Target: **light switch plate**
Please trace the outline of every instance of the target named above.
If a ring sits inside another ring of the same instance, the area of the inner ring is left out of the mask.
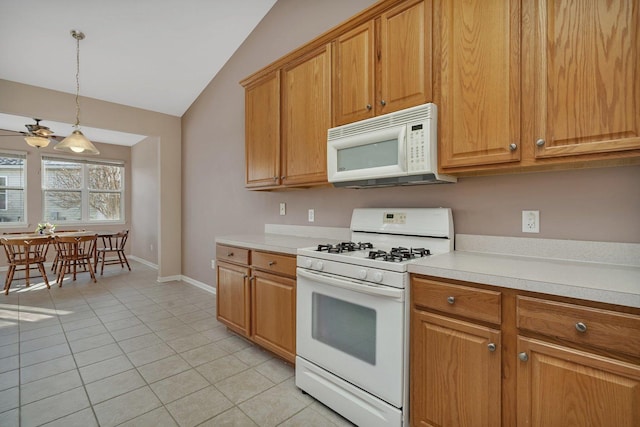
[[[279,206],[279,214],[282,216],[286,215],[286,204],[283,202],[281,202]]]
[[[308,222],[314,222],[315,218],[315,214],[314,209],[309,209],[308,212]]]

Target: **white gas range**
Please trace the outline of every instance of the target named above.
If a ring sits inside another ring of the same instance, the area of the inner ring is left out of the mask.
[[[297,261],[297,334],[296,385],[356,424],[363,426],[397,426],[408,425],[408,368],[409,280],[408,265],[417,259],[453,251],[454,235],[451,210],[444,208],[392,208],[388,209],[354,209],[351,222],[351,242],[299,249]]]

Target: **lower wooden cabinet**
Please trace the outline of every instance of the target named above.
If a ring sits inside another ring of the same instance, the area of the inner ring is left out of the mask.
[[[216,298],[217,312],[217,319],[234,331],[246,337],[250,337],[250,295],[249,268],[225,262],[218,261],[217,268],[217,294]]]
[[[296,345],[295,337],[296,333],[295,321],[296,317],[296,280],[259,271],[255,271],[253,275],[252,294],[252,336],[255,342],[291,362],[295,361]]]
[[[294,363],[296,350],[295,335],[296,301],[295,256],[217,245],[217,319],[231,330],[245,337],[289,362]]]
[[[584,301],[438,278],[414,275],[411,279],[410,367],[410,426],[487,426],[580,427],[586,426],[623,427],[640,427],[640,309]]]
[[[559,345],[524,337],[518,337],[518,358],[517,376],[518,390],[517,396],[518,416],[518,425],[535,427],[558,426],[590,426],[637,427],[640,423],[640,366]]]
[[[500,426],[501,409],[500,404],[501,376],[500,331],[487,327],[434,314],[414,308],[411,314],[411,343],[410,406],[411,426],[479,426]]]

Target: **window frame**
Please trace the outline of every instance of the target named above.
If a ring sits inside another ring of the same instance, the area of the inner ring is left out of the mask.
[[[28,223],[27,218],[28,212],[27,199],[28,201],[27,174],[28,167],[27,162],[27,152],[11,150],[0,149],[0,157],[9,158],[15,158],[22,159],[23,162],[21,166],[22,182],[22,186],[0,185],[0,190],[4,191],[5,201],[5,209],[0,209],[3,212],[8,210],[9,199],[8,201],[9,190],[15,190],[22,191],[23,202],[21,220],[15,221],[0,222],[0,229],[10,228],[25,227]],[[8,179],[9,181],[8,175],[3,175],[6,179],[5,184],[9,184]]]
[[[68,225],[125,224],[126,220],[125,216],[126,212],[125,206],[126,198],[126,174],[125,161],[121,160],[112,160],[102,159],[98,160],[80,157],[74,158],[62,156],[43,155],[41,159],[41,188],[42,210],[41,214],[44,221],[54,222],[57,225]],[[56,191],[79,192],[81,196],[80,219],[64,220],[59,220],[47,219],[45,210],[46,206],[45,200],[47,192]],[[46,179],[45,166],[47,161],[64,162],[80,166],[82,169],[81,181],[82,179],[81,187],[76,190],[66,190],[46,187]],[[90,219],[90,195],[94,193],[111,193],[120,195],[120,218],[116,220],[110,220],[106,219],[94,220]],[[91,165],[96,165],[115,166],[120,168],[121,177],[120,182],[120,190],[93,190],[89,188],[89,170]]]
[[[8,180],[8,176],[6,175],[0,175],[0,207],[0,211],[7,211],[8,209],[8,196],[6,187],[7,187]],[[1,183],[3,181],[4,179],[4,183]],[[4,203],[1,202],[4,201]]]

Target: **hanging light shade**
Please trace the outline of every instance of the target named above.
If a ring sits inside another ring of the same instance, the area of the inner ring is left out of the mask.
[[[79,42],[86,37],[83,33],[75,30],[71,30],[71,35],[76,41],[76,57],[77,61],[76,76],[76,117],[75,130],[61,142],[54,147],[55,150],[63,151],[67,152],[89,154],[96,155],[100,154],[97,148],[92,144],[90,140],[85,137],[80,130],[80,119],[79,88],[80,90],[79,81],[80,55]]]
[[[90,154],[97,155],[100,153],[97,149],[83,134],[80,130],[76,129],[67,137],[53,148],[57,150],[76,153]]]
[[[50,142],[48,138],[36,136],[28,136],[24,138],[28,145],[29,145],[36,148],[43,148],[48,146]]]

